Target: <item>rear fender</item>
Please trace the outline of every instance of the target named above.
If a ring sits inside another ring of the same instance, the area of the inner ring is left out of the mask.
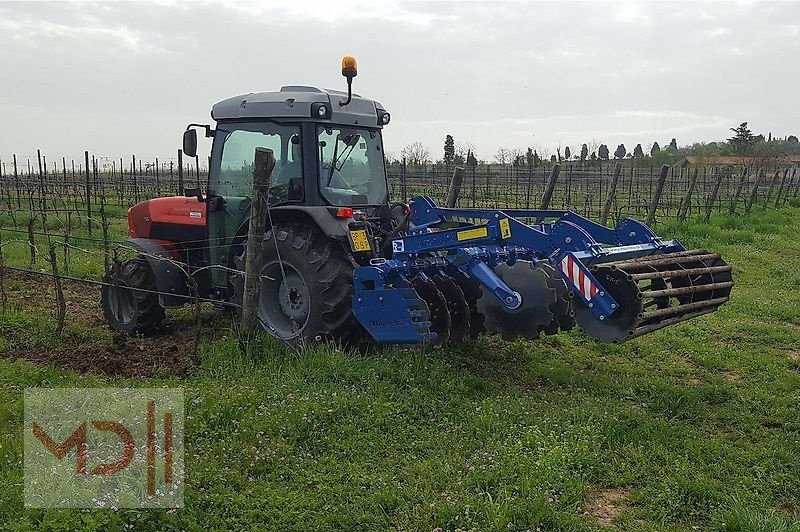
[[[174,250],[169,248],[169,244],[160,242],[156,240],[143,238],[134,238],[126,240],[125,244],[141,253],[147,260],[154,275],[161,305],[168,308],[182,306],[190,302],[190,292],[184,271],[174,262],[180,262]]]

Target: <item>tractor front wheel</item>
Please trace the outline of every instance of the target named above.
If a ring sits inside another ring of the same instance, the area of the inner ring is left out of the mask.
[[[340,243],[325,236],[317,228],[302,224],[287,224],[271,228],[265,235],[262,250],[264,258],[258,308],[258,316],[262,326],[283,339],[290,342],[332,340],[347,344],[357,341],[362,329],[352,314],[352,280],[354,264]],[[244,284],[244,275],[236,275],[233,280],[235,302],[241,304]],[[235,259],[237,268],[243,272],[245,263],[245,252]]]
[[[164,311],[160,304],[155,281],[153,273],[147,260],[143,257],[138,257],[114,266],[107,272],[103,280],[104,284],[102,290],[101,302],[105,318],[113,330],[130,334],[148,334],[154,332],[164,317]]]

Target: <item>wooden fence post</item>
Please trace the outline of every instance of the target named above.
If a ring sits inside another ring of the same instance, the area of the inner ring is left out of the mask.
[[[606,201],[601,214],[600,224],[605,226],[607,223],[609,213],[616,196],[616,191],[618,182],[622,168],[622,164],[618,161],[615,165],[613,176],[610,184]]]
[[[750,213],[753,205],[757,198],[757,194],[760,182],[765,173],[763,168],[756,174],[756,180],[751,191],[749,198],[746,202],[745,207],[745,212]]]
[[[651,226],[655,223],[656,213],[670,167],[666,164],[662,166],[655,191],[651,200],[646,221],[647,226]]]
[[[456,166],[454,169],[452,178],[445,204],[447,208],[455,208],[459,198],[463,180],[464,171],[463,167]]]
[[[729,212],[731,215],[735,213],[741,193],[743,189],[748,177],[748,173],[746,168],[742,168],[742,175],[736,188],[734,196],[731,201]]]
[[[691,205],[692,197],[696,184],[698,177],[698,168],[694,168],[692,176],[690,180],[686,195],[679,209],[678,215],[678,219],[680,222],[684,222],[689,214],[691,209]]]
[[[552,168],[544,194],[540,206],[540,210],[548,210],[557,182],[561,168],[561,164],[554,164]],[[540,217],[537,221],[538,224],[544,219]]]
[[[2,231],[0,231],[0,303],[2,307],[2,312],[5,313],[7,304],[7,296],[5,290],[5,285],[4,281],[5,277],[5,266],[3,250]]]
[[[258,304],[260,293],[263,262],[262,248],[267,216],[269,183],[275,164],[275,158],[272,150],[258,146],[255,150],[254,179],[246,254],[241,327],[247,333],[253,332],[258,324]]]
[[[139,193],[138,176],[136,166],[136,156],[132,154],[132,164],[133,192],[134,200],[137,204],[139,201]]]
[[[21,206],[20,187],[18,177],[18,170],[16,154],[13,154],[13,162],[14,180],[14,184],[16,191],[17,203],[17,207],[21,210]]]
[[[42,221],[43,231],[47,232],[47,211],[46,188],[45,182],[46,166],[46,161],[44,164],[44,172],[43,169],[43,162],[40,150],[37,148],[38,171],[39,179],[39,190],[40,198],[39,205],[42,216]]]
[[[50,264],[53,278],[57,302],[57,332],[59,336],[62,334],[64,328],[65,322],[66,306],[60,277],[58,269],[58,263],[56,253],[56,244],[51,242],[49,246],[49,256],[47,260]]]
[[[184,195],[184,177],[183,158],[183,154],[182,149],[178,149],[178,195]]]
[[[85,150],[85,182],[86,204],[87,226],[89,236],[92,237],[92,218],[91,195],[91,183],[90,179],[89,156],[89,152]]]
[[[718,171],[718,177],[711,194],[706,205],[705,218],[705,222],[708,223],[713,210],[714,203],[715,203],[718,195],[723,178],[723,173]]]
[[[770,201],[772,193],[774,189],[781,171],[776,170],[770,183],[766,197],[764,202],[763,209],[766,210]]]
[[[786,185],[787,178],[789,174],[789,167],[784,170],[783,176],[781,180],[775,203],[775,208],[779,207],[781,203],[781,198]]]

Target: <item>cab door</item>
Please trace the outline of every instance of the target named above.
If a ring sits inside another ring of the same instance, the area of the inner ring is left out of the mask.
[[[211,269],[212,284],[219,288],[227,287],[228,272],[225,268],[234,267],[233,256],[238,250],[230,248],[232,241],[249,217],[253,180],[254,156],[256,147],[270,148],[273,152],[276,162],[270,182],[270,205],[287,200],[290,180],[303,177],[299,126],[264,121],[247,123],[219,123],[216,130],[209,172],[208,199],[208,215],[209,260],[210,264],[224,267]]]

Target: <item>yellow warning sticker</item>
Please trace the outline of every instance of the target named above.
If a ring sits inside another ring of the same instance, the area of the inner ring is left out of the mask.
[[[457,240],[460,241],[481,238],[488,237],[488,230],[485,226],[480,228],[476,228],[457,232]]]
[[[510,223],[507,218],[502,218],[499,223],[501,232],[501,238],[504,239],[510,238],[511,234]]]
[[[352,247],[353,251],[361,252],[362,251],[371,251],[371,246],[365,230],[351,230],[350,234],[352,242]]]

